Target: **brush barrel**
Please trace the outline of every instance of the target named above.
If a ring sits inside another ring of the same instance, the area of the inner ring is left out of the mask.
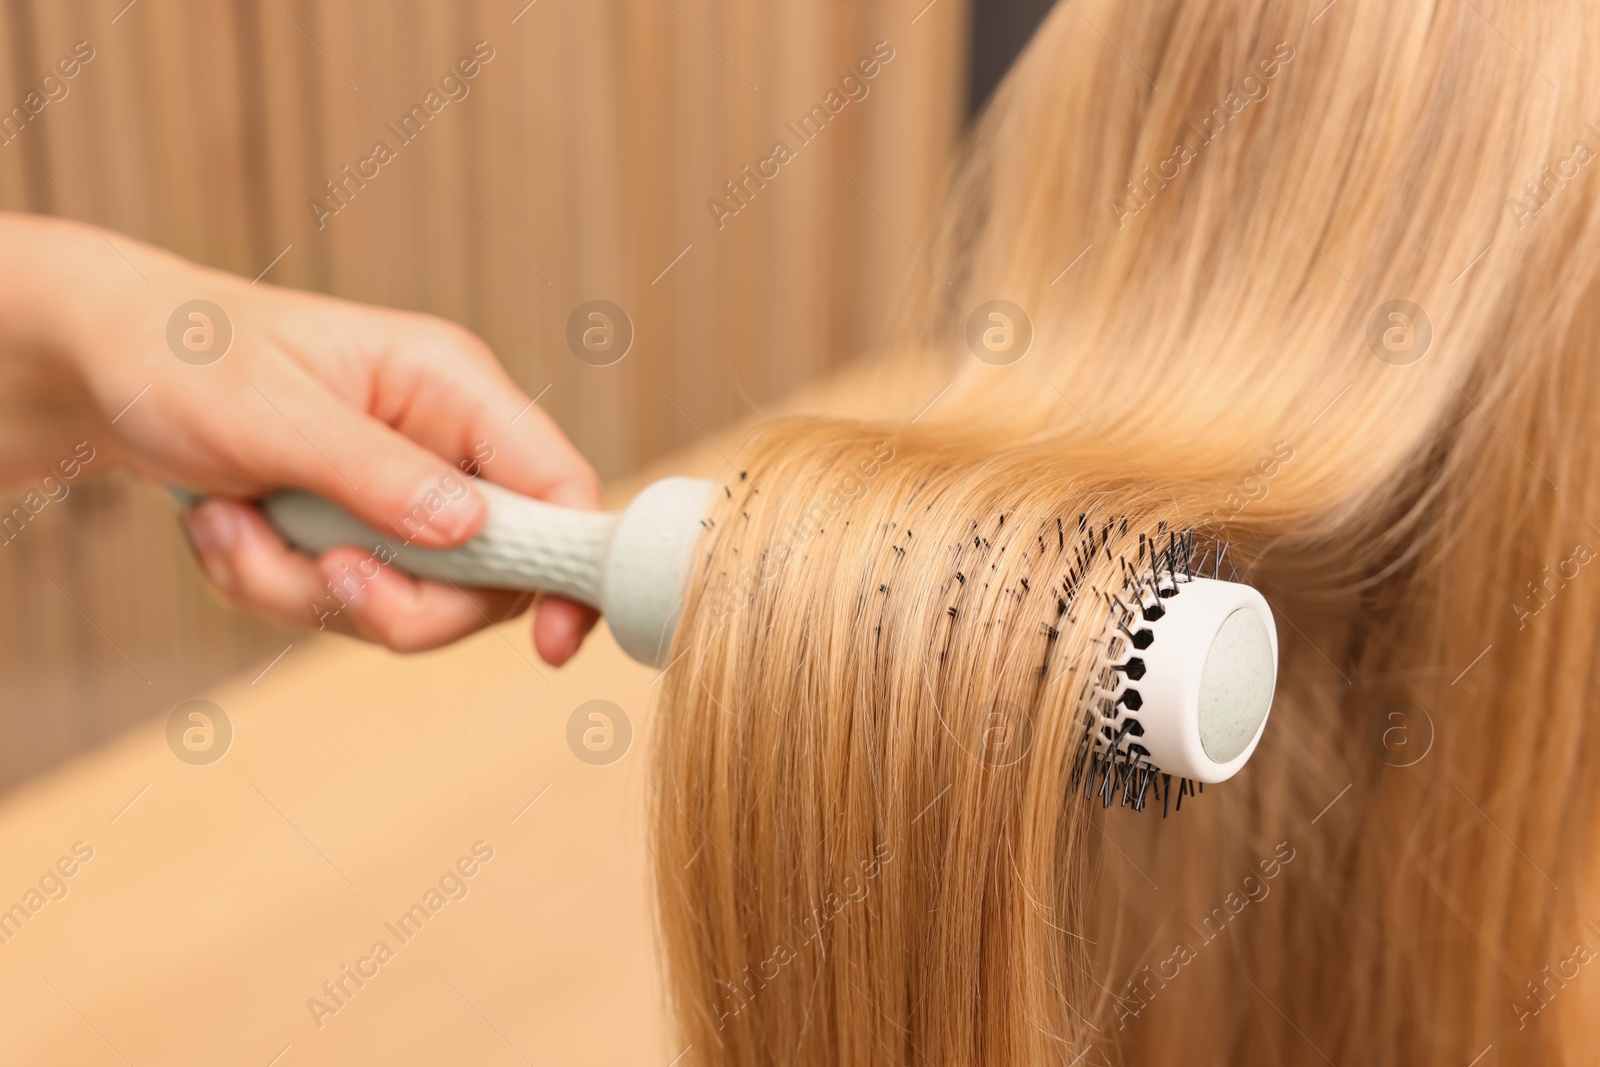
[[[412,575],[474,586],[542,591],[579,601],[602,611],[617,642],[629,656],[647,665],[662,666],[671,644],[695,547],[716,486],[709,481],[677,477],[652,483],[621,513],[584,512],[542,503],[485,481],[473,483],[489,504],[489,516],[476,538],[450,550],[421,548],[374,530],[325,499],[299,491],[283,491],[260,501],[264,514],[290,544],[313,555],[344,544],[365,549]]]

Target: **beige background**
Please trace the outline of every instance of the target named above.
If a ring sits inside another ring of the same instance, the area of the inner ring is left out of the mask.
[[[771,6],[688,0],[468,4],[256,2],[37,3],[0,3],[0,107],[10,107],[75,40],[90,40],[97,57],[0,158],[0,207],[76,216],[247,276],[361,299],[444,314],[480,332],[611,482],[615,502],[654,472],[718,474],[721,460],[701,435],[732,451],[740,424],[793,401],[794,386],[828,374],[835,408],[886,399],[832,373],[880,338],[892,297],[880,280],[928,270],[916,250],[957,137],[965,14],[957,0]],[[603,630],[560,672],[538,664],[521,620],[428,655],[403,658],[347,640],[277,632],[211,602],[160,491],[117,477],[80,484],[0,552],[0,678],[0,910],[20,901],[78,840],[95,853],[0,949],[0,1062],[96,1064],[667,1064],[680,1054],[666,1033],[644,864],[652,672],[626,661]],[[480,39],[497,51],[471,88],[319,234],[304,202]],[[704,203],[881,38],[897,51],[873,86],[719,233]],[[610,369],[582,365],[562,342],[571,307],[596,296],[625,305],[639,333],[629,357]],[[566,741],[572,710],[593,698],[615,701],[636,729],[629,752],[609,767],[579,761]],[[165,731],[173,707],[196,695],[216,703],[235,730],[226,755],[207,767],[179,761]],[[480,839],[495,855],[408,945],[384,930]],[[383,937],[396,957],[319,1029],[306,1002]]]
[[[884,279],[918,278],[930,269],[917,252],[959,130],[966,17],[960,0],[754,5],[718,0],[551,0],[462,3],[169,0],[14,1],[0,4],[0,106],[9,109],[79,39],[97,54],[15,142],[0,148],[0,207],[82,218],[219,267],[265,281],[449,316],[484,335],[525,390],[536,395],[609,479],[732,421],[757,415],[791,388],[874,346],[895,296]],[[0,622],[0,673],[6,743],[0,746],[0,789],[16,783],[234,673],[251,679],[296,638],[213,605],[158,491],[104,478],[50,507],[0,554],[0,582],[10,607]],[[479,39],[496,49],[463,102],[452,103],[319,233],[305,204],[344,163],[353,163]],[[751,163],[880,39],[896,50],[862,102],[852,103],[719,233],[705,201]],[[610,369],[583,365],[564,348],[564,322],[577,303],[600,296],[624,305],[638,330],[632,352]]]
[[[13,793],[0,810],[0,905],[10,907],[77,840],[94,847],[94,857],[67,880],[68,895],[44,906],[0,951],[0,998],[6,1005],[0,1061],[9,1064],[494,1064],[553,1063],[664,1065],[680,1050],[667,1047],[644,866],[645,752],[652,673],[626,660],[607,637],[592,641],[572,667],[538,677],[523,627],[511,626],[429,655],[404,658],[339,638],[294,651],[252,688],[243,678],[208,692],[236,729],[228,754],[210,766],[186,766],[168,750],[163,721],[146,722],[108,747]],[[639,730],[628,753],[611,766],[587,766],[567,750],[565,730],[570,710],[596,697],[617,702]],[[407,944],[385,929],[481,839],[495,855]],[[321,1028],[306,1002],[383,939],[395,953]]]

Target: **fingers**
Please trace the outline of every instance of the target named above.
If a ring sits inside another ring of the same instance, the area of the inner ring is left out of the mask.
[[[600,506],[599,481],[591,467],[544,411],[521,391],[480,341],[465,330],[439,323],[437,330],[411,329],[397,346],[390,386],[406,413],[396,426],[406,435],[440,454],[462,456],[462,469],[514,491],[561,506],[592,510]],[[535,646],[542,658],[557,667],[571,657],[599,617],[584,605],[552,597],[541,604],[534,627]],[[435,380],[439,367],[451,367],[450,381]],[[431,397],[427,405],[404,399],[421,394]]]
[[[471,539],[487,517],[487,504],[453,463],[322,388],[306,382],[307,388],[279,389],[277,398],[255,389],[286,425],[274,439],[275,446],[254,460],[267,479],[304,488],[327,498],[392,540],[428,547],[449,547]]]
[[[282,626],[298,629],[319,628],[319,614],[325,628],[353,634],[352,621],[318,611],[327,599],[326,583],[315,561],[287,547],[253,506],[237,500],[217,497],[207,501],[183,515],[184,526],[204,570],[214,586],[229,602],[249,608]]]
[[[600,482],[585,458],[576,451],[551,418],[537,404],[525,409],[524,413],[503,437],[504,447],[497,457],[506,461],[493,471],[485,467],[485,476],[516,491],[562,506],[595,511],[600,507]]]
[[[533,625],[534,645],[541,658],[552,666],[561,667],[576,653],[584,638],[597,622],[599,613],[587,606],[564,598],[552,597],[540,603]]]
[[[235,441],[236,465],[255,467],[263,483],[297,486],[326,497],[392,540],[427,547],[449,547],[474,537],[487,518],[487,501],[472,487],[473,475],[557,505],[592,509],[599,505],[599,483],[592,469],[544,411],[519,390],[480,339],[458,326],[428,317],[396,312],[321,308],[278,336],[293,361],[277,375],[251,380],[280,429],[268,447]],[[338,628],[401,649],[432,648],[498,619],[516,605],[516,595],[414,581],[397,570],[340,550],[320,559],[318,574],[337,591]],[[534,630],[535,646],[546,661],[559,665],[571,657],[598,618],[594,610],[552,597],[541,609]],[[310,358],[326,349],[347,358]]]
[[[357,635],[403,653],[439,648],[524,609],[532,595],[515,591],[477,589],[438,582],[416,580],[382,564],[368,552],[354,548],[337,548],[323,554],[317,563],[323,577],[330,586],[341,613],[349,615]]]
[[[379,643],[399,652],[422,651],[446,645],[489,624],[513,616],[526,607],[531,595],[508,591],[480,590],[412,579],[357,547],[336,548],[315,561],[287,547],[253,505],[215,497],[184,515],[185,528],[209,578],[226,599],[287,627],[333,631]]]
[[[435,329],[413,329],[397,340],[391,385],[402,397],[428,396],[429,403],[404,402],[405,416],[395,424],[406,435],[443,455],[460,457],[470,471],[516,492],[562,506],[592,509],[599,507],[599,483],[594,471],[546,413],[514,383],[480,340],[465,330],[441,322]],[[442,380],[442,369],[449,368],[448,380]]]

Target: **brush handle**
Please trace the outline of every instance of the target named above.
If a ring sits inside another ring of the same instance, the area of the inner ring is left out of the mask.
[[[378,532],[321,497],[301,491],[282,491],[259,502],[262,510],[274,527],[294,546],[313,555],[337,546],[354,545],[385,556],[409,574],[467,585],[548,592],[601,608],[602,569],[620,514],[583,512],[550,505],[481,481],[474,486],[489,504],[488,518],[479,533],[468,543],[449,549],[426,549]]]
[[[268,520],[294,546],[313,555],[344,544],[369,550],[412,575],[477,586],[544,591],[577,600],[602,611],[617,642],[633,659],[661,667],[671,643],[694,550],[716,486],[709,481],[671,477],[648,486],[622,513],[583,512],[546,504],[483,481],[473,483],[489,504],[489,516],[479,534],[466,544],[450,549],[420,548],[372,529],[325,499],[299,491],[282,491],[259,502]]]

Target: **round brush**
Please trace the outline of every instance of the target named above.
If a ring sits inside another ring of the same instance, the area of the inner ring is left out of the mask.
[[[1193,573],[1191,541],[1175,541],[1160,563],[1152,547],[1143,573],[1135,570],[1113,603],[1114,634],[1106,667],[1092,696],[1089,735],[1102,792],[1122,791],[1125,800],[1140,808],[1156,774],[1179,778],[1183,784],[1218,782],[1233,776],[1248,760],[1263,733],[1276,681],[1277,639],[1272,614],[1264,598],[1250,586]],[[451,549],[420,548],[372,529],[324,499],[298,491],[282,491],[259,502],[270,522],[296,547],[315,554],[340,545],[361,546],[413,575],[477,586],[547,591],[600,609],[620,647],[634,660],[662,667],[671,646],[693,553],[718,487],[708,481],[675,476],[650,485],[619,513],[582,512],[546,504],[480,480],[474,484],[489,504],[488,520],[473,541]]]

